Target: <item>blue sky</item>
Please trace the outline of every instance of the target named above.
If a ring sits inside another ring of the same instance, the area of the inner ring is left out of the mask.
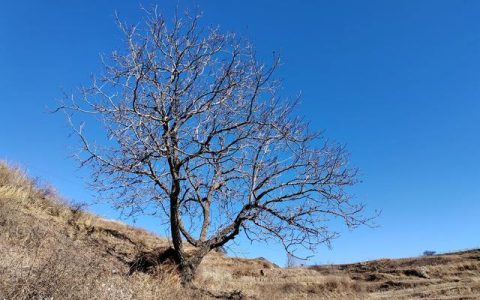
[[[480,20],[480,1],[188,1],[158,1],[159,8],[169,14],[177,4],[182,8],[198,5],[204,13],[203,24],[220,25],[223,30],[237,32],[253,41],[261,57],[270,57],[272,50],[281,55],[283,64],[277,75],[283,79],[282,95],[294,95],[302,91],[301,111],[316,129],[325,129],[326,136],[346,144],[351,154],[352,163],[360,168],[363,182],[353,189],[357,197],[372,209],[382,209],[382,215],[377,219],[378,229],[362,228],[351,232],[339,227],[343,235],[333,242],[333,250],[321,246],[309,263],[341,263],[385,257],[415,256],[426,250],[447,251],[480,246]],[[121,46],[121,35],[114,22],[114,10],[126,21],[137,22],[142,15],[139,1],[18,1],[3,2],[0,6],[0,158],[23,165],[31,174],[51,183],[67,198],[90,201],[93,197],[84,184],[89,170],[78,170],[76,162],[67,157],[74,151],[75,140],[71,138],[63,116],[47,114],[48,107],[55,107],[63,92],[89,82],[89,75],[100,70],[99,53],[107,53]],[[242,240],[231,248],[233,254],[250,257],[264,256],[283,266],[286,255],[277,244],[251,246]],[[138,219],[137,224],[163,235],[153,220]],[[92,206],[94,212],[113,218],[119,215],[105,206]],[[142,1],[145,7],[156,2]]]

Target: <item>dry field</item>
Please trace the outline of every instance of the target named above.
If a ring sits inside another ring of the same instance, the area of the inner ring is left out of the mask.
[[[277,267],[265,260],[232,258],[219,253],[212,253],[203,262],[193,288],[181,289],[174,267],[168,262],[146,272],[134,272],[130,275],[131,265],[138,253],[158,252],[170,246],[166,240],[140,229],[133,228],[115,221],[109,221],[66,204],[56,194],[51,188],[40,186],[26,176],[19,170],[0,162],[0,258],[0,299],[213,299],[426,299],[480,299],[480,250],[475,250],[434,256],[395,260],[386,259],[355,264],[286,269]]]

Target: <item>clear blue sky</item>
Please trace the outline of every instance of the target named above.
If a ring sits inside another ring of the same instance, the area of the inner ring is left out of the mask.
[[[375,229],[364,228],[351,232],[342,229],[343,235],[334,242],[332,251],[322,246],[310,263],[340,263],[384,257],[415,256],[426,250],[446,251],[480,246],[480,1],[255,1],[196,1],[204,15],[204,24],[220,25],[223,30],[238,32],[254,41],[261,56],[268,57],[272,50],[280,54],[284,64],[277,75],[284,79],[282,94],[294,95],[301,91],[304,98],[300,110],[316,129],[325,129],[328,137],[347,144],[354,164],[360,168],[363,182],[354,189],[358,199],[383,212]],[[67,198],[90,201],[93,193],[86,189],[82,176],[88,176],[87,170],[78,171],[76,163],[67,156],[72,153],[75,140],[71,138],[63,116],[46,114],[47,107],[55,107],[64,90],[69,91],[88,82],[90,74],[100,71],[99,53],[107,53],[120,46],[120,34],[114,23],[114,10],[127,21],[136,22],[141,15],[138,1],[17,1],[0,3],[0,158],[21,164],[32,174],[52,183]],[[232,247],[235,254],[250,257],[263,256],[283,265],[286,256],[277,244],[250,246],[243,243]],[[96,206],[91,209],[112,219],[119,216],[105,206]],[[164,12],[171,13],[178,1],[157,1]],[[161,234],[153,220],[140,220],[136,223]],[[180,7],[192,6],[193,2],[181,0]]]

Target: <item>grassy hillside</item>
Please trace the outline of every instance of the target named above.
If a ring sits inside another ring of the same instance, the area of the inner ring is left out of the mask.
[[[182,289],[174,267],[167,262],[146,272],[131,272],[132,264],[139,253],[160,253],[169,247],[168,241],[145,231],[114,221],[104,219],[71,206],[62,201],[51,188],[40,186],[26,176],[19,170],[0,162],[0,254],[0,299],[235,299],[403,299],[426,298],[449,299],[480,299],[480,250],[444,255],[398,260],[381,260],[356,264],[285,269],[277,267],[265,260],[245,259],[227,257],[220,253],[211,253],[203,262],[193,288]]]

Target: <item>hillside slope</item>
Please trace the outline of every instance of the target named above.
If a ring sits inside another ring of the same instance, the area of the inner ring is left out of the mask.
[[[206,257],[199,270],[199,275],[191,289],[181,289],[174,267],[168,262],[145,272],[132,272],[132,264],[139,253],[159,253],[169,247],[168,241],[143,230],[130,227],[119,222],[107,220],[65,204],[52,189],[40,186],[28,178],[19,170],[0,162],[0,254],[0,299],[235,299],[406,299],[425,298],[448,299],[480,299],[480,250],[436,256],[397,260],[381,260],[356,264],[285,269],[277,267],[265,260],[232,258],[215,252]]]

